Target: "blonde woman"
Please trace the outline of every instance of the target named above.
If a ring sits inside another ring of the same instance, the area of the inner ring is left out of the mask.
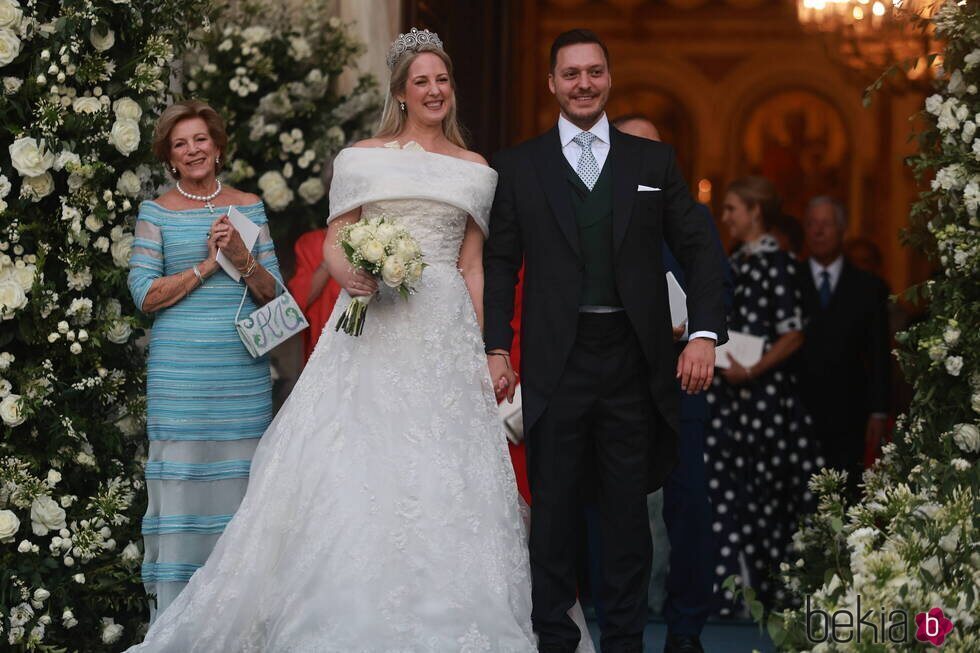
[[[421,245],[427,266],[416,293],[406,300],[384,287],[374,300],[362,336],[355,338],[326,329],[288,400],[266,432],[256,452],[247,495],[206,564],[151,629],[138,651],[459,651],[530,652],[538,649],[532,632],[529,560],[516,486],[482,345],[482,246],[497,176],[478,155],[466,150],[456,120],[452,65],[435,33],[413,31],[396,39],[388,55],[393,78],[379,137],[342,151],[335,160],[325,258],[331,275],[343,289],[335,311],[344,309],[352,296],[375,293],[376,282],[351,270],[336,243],[339,228],[359,219],[383,215],[407,227]]]

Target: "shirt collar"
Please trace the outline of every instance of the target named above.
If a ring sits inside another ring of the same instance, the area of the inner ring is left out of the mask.
[[[835,260],[825,267],[811,257],[810,262],[811,269],[814,276],[819,276],[822,271],[826,270],[832,279],[838,278],[842,270],[844,259],[842,255],[836,258]]]
[[[559,134],[562,148],[566,147],[573,139],[576,136],[583,131],[560,114],[558,121]],[[588,131],[595,135],[597,139],[609,145],[610,139],[610,128],[607,116],[604,112],[598,120]]]

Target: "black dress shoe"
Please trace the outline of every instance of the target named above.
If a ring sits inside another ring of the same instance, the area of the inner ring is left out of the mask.
[[[667,639],[663,653],[704,653],[704,650],[697,635],[670,635]]]

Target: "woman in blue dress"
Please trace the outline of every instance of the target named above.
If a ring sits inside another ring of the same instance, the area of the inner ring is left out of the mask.
[[[223,185],[216,178],[228,142],[222,119],[210,106],[194,100],[171,105],[160,117],[154,135],[154,151],[177,184],[155,200],[140,205],[128,283],[137,307],[156,316],[148,343],[147,426],[149,446],[146,476],[149,503],[142,527],[145,548],[142,575],[147,592],[157,597],[151,617],[166,608],[205,560],[244,496],[253,452],[272,417],[271,382],[268,357],[251,358],[235,329],[235,316],[244,292],[244,316],[275,297],[280,273],[263,206],[258,197]],[[262,229],[252,251],[248,251],[224,212],[233,205]],[[215,261],[220,250],[242,274],[240,282],[233,279]]]

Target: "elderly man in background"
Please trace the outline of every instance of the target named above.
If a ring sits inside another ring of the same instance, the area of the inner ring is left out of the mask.
[[[842,206],[829,197],[821,196],[810,200],[804,223],[806,246],[810,256],[803,275],[804,306],[808,317],[802,351],[801,385],[804,402],[812,417],[815,436],[821,441],[828,466],[848,472],[848,490],[855,496],[862,473],[865,448],[879,446],[886,430],[889,392],[889,343],[887,309],[888,288],[880,278],[853,265],[844,256],[844,236],[847,225],[847,216]]]

